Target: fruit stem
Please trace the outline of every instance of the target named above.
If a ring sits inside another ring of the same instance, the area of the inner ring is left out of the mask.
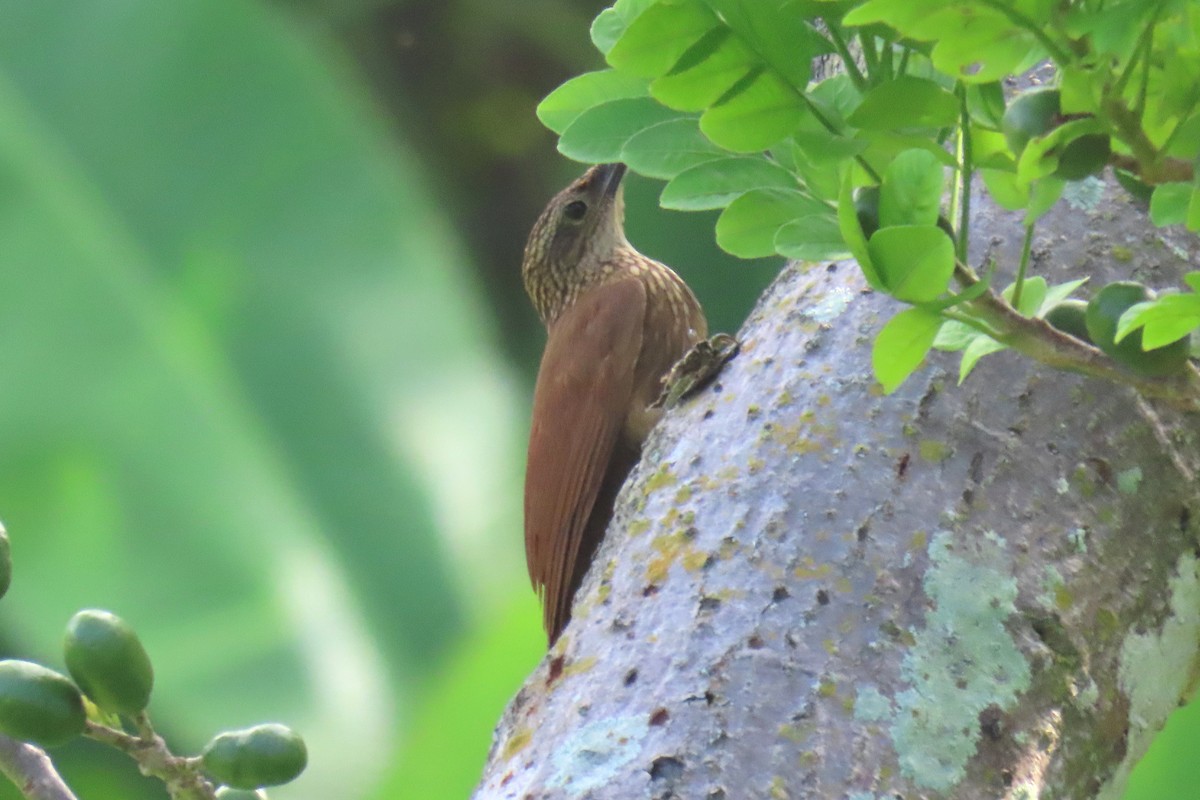
[[[86,722],[85,735],[124,752],[134,760],[142,773],[162,780],[172,800],[215,800],[215,787],[199,773],[199,760],[176,756],[170,752],[164,740],[152,731],[136,736],[90,721]]]
[[[56,770],[53,763],[45,751],[31,744],[17,741],[6,736],[0,735],[0,770],[22,793],[29,800],[78,800]]]
[[[956,255],[959,262],[968,263],[970,206],[971,202],[971,186],[973,171],[973,151],[970,134],[970,120],[965,86],[960,80],[956,85],[956,92],[960,101],[960,118],[959,133],[960,165],[959,179],[956,183],[956,199],[959,204],[959,223],[957,232]]]
[[[1025,229],[1021,256],[1015,280],[1011,304],[1014,309],[1019,309],[1028,265],[1030,258],[1034,226],[1028,224]]]

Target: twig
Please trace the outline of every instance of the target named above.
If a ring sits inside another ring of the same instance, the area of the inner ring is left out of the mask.
[[[0,770],[14,783],[24,796],[30,800],[78,800],[58,774],[52,762],[45,752],[37,747],[0,735]]]

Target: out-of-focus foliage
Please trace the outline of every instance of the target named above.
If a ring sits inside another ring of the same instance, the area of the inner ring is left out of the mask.
[[[10,531],[16,563],[13,589],[0,606],[0,625],[10,650],[58,665],[63,626],[80,606],[112,607],[137,627],[160,676],[150,712],[184,746],[197,746],[219,729],[279,718],[302,730],[312,749],[311,771],[278,797],[354,797],[382,769],[424,686],[488,600],[520,584],[517,496],[519,461],[513,392],[461,245],[415,160],[381,123],[326,41],[298,30],[278,9],[232,0],[87,5],[17,1],[0,8],[0,513]]]

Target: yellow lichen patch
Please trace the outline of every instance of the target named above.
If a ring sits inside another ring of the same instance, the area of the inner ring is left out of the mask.
[[[580,674],[588,671],[594,667],[597,662],[597,658],[593,656],[589,656],[572,662],[565,667],[562,672],[563,676],[570,676]]]
[[[776,398],[776,405],[780,407],[789,405],[794,402],[794,398],[790,391],[786,389]]]
[[[832,639],[825,639],[822,644],[827,653],[831,655],[836,655],[838,652],[838,647],[836,641]]]
[[[1074,599],[1072,593],[1068,590],[1064,584],[1058,584],[1054,590],[1054,598],[1056,607],[1060,610],[1067,610],[1073,605]]]
[[[918,531],[914,532],[910,540],[910,549],[917,550],[925,550],[928,538],[928,533],[922,529]]]
[[[707,554],[688,546],[683,556],[682,561],[684,568],[690,572],[694,572],[702,568],[707,562],[708,558]]]
[[[731,537],[726,537],[722,542],[717,552],[717,556],[723,560],[730,558],[737,553],[738,547],[736,540]]]
[[[853,591],[853,586],[848,578],[843,576],[836,579],[834,586],[835,590],[840,593],[849,593]]]
[[[634,536],[638,536],[646,532],[650,528],[650,524],[649,520],[643,519],[636,519],[628,525],[628,533]]]
[[[668,465],[664,464],[646,481],[646,491],[649,493],[675,482],[677,478]]]
[[[778,729],[778,735],[793,742],[803,742],[807,738],[802,730],[795,725],[791,724],[781,724]]]
[[[795,576],[802,579],[813,579],[822,578],[828,575],[831,569],[828,564],[817,565],[808,555],[802,561],[800,565],[795,568],[794,573]]]
[[[762,458],[752,457],[747,461],[748,472],[752,475],[757,473],[762,470],[765,465],[765,461]]]
[[[692,495],[692,489],[690,485],[685,485],[678,489],[675,495],[674,501],[677,503],[683,503],[690,499]]]
[[[828,698],[836,696],[837,692],[837,684],[828,678],[824,678],[820,682],[818,689],[819,696],[823,698]]]
[[[790,796],[785,786],[784,779],[780,776],[775,776],[770,787],[770,797],[774,800],[789,800]]]
[[[926,461],[936,463],[943,461],[950,455],[950,448],[944,443],[936,440],[928,439],[919,441],[918,450],[921,458]]]
[[[529,745],[532,739],[532,733],[528,728],[520,727],[508,738],[504,745],[501,757],[502,762],[510,759]]]

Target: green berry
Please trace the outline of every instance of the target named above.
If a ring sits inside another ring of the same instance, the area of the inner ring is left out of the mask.
[[[267,800],[267,795],[262,790],[248,790],[238,789],[227,786],[223,786],[218,788],[215,794],[216,800]]]
[[[1153,298],[1147,287],[1135,282],[1121,281],[1109,284],[1101,289],[1088,304],[1086,315],[1087,330],[1096,346],[1133,372],[1150,377],[1162,377],[1177,373],[1183,369],[1188,359],[1189,345],[1187,337],[1148,351],[1142,349],[1142,330],[1136,330],[1126,336],[1117,344],[1114,339],[1120,317],[1129,307]]]
[[[279,724],[265,724],[246,729],[222,733],[212,739],[205,748],[201,756],[204,769],[219,782],[238,789],[252,789],[283,784],[292,780],[304,770],[307,762],[307,751],[303,739],[291,729]]]
[[[1087,330],[1086,319],[1087,303],[1081,300],[1069,299],[1061,302],[1050,309],[1045,315],[1045,321],[1055,328],[1063,332],[1089,343],[1093,342]]]
[[[10,542],[6,531],[2,523],[0,523],[0,599],[4,596],[10,587],[12,575],[12,563]]]
[[[146,709],[153,685],[153,671],[150,659],[132,628],[120,618],[106,611],[86,610],[77,613],[68,624],[64,647],[66,665],[71,675],[86,695],[102,709],[109,712],[135,715]]]
[[[77,687],[66,677],[36,663],[17,660],[0,660],[0,731],[13,738],[46,747],[63,744],[81,733],[85,727],[86,715],[82,697]]]
[[[1025,92],[1013,100],[1002,117],[1001,128],[1011,151],[1019,157],[1030,139],[1048,134],[1065,120],[1061,116],[1060,94],[1057,89],[1045,88]],[[1107,164],[1111,154],[1110,138],[1102,134],[1088,134],[1072,140],[1058,153],[1059,163],[1053,175],[1064,180],[1078,180],[1096,174]]]

